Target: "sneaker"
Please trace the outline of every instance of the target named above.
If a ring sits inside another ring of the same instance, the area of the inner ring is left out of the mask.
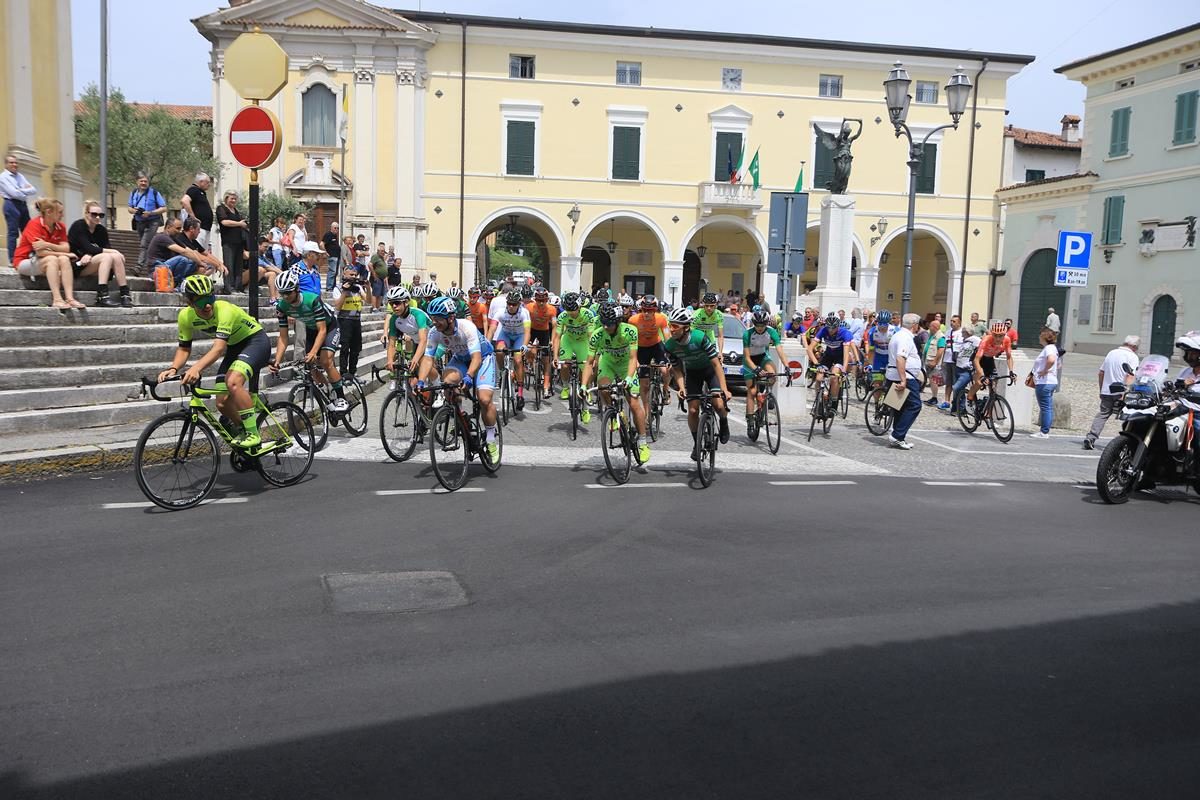
[[[238,448],[244,450],[250,450],[256,448],[261,445],[261,437],[257,432],[253,433],[244,432],[241,436],[233,440],[233,445]]]
[[[343,398],[336,398],[329,406],[329,410],[338,413],[343,413],[349,410],[349,403]]]
[[[1029,434],[1031,438],[1040,439],[1049,439],[1051,438],[1048,433],[1044,433],[1040,431],[1037,431]]]
[[[432,404],[432,408],[435,409],[441,408],[444,404],[444,397],[440,392],[435,397],[435,398]]]
[[[936,407],[939,409],[944,411],[948,411],[951,407],[949,402],[942,402]]]
[[[936,398],[931,398],[928,400],[924,401],[924,405],[929,406],[937,406],[938,404]]]
[[[569,398],[569,394],[570,390],[568,386],[564,386],[561,391],[559,395],[561,400],[566,400]]]
[[[490,463],[494,464],[499,462],[500,454],[500,449],[496,442],[490,442],[486,444],[486,453]]]
[[[904,440],[897,439],[889,435],[888,440],[892,446],[902,450],[912,450],[912,444]]]
[[[722,416],[719,420],[719,440],[721,444],[727,444],[730,437],[730,432],[728,420]]]
[[[651,454],[650,447],[644,443],[638,446],[637,455],[639,464],[646,464],[650,459]]]
[[[618,431],[620,423],[618,418],[614,417],[610,422],[610,430],[614,432]]]
[[[515,404],[517,412],[522,411],[525,406],[525,400],[522,394],[518,394],[516,398]]]
[[[1095,441],[1089,438],[1085,438],[1083,442],[1083,449],[1086,450],[1091,451],[1095,449]]]
[[[590,423],[592,416],[590,411],[586,407],[581,410],[580,415],[580,420],[582,424],[586,425]]]

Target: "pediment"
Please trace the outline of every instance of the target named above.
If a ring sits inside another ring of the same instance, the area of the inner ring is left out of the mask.
[[[730,104],[709,113],[709,118],[711,122],[733,122],[747,124],[751,122],[753,118],[752,114],[734,104]]]
[[[307,28],[392,30],[399,32],[424,33],[431,31],[427,27],[411,21],[387,9],[358,0],[251,0],[245,4],[221,10],[194,20],[197,27],[203,29],[207,27],[227,29],[232,26],[249,25]]]

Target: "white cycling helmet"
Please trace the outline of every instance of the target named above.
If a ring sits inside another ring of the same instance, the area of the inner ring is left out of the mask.
[[[290,270],[281,272],[276,276],[275,283],[276,288],[280,293],[285,294],[289,293],[297,289],[299,282],[296,274]]]
[[[402,286],[393,286],[387,292],[386,297],[388,301],[407,301],[411,299],[411,296],[408,290]]]
[[[1190,349],[1200,351],[1200,331],[1189,331],[1175,341],[1175,348]]]
[[[669,317],[670,324],[686,325],[690,326],[693,322],[693,311],[688,307],[682,307],[672,311]]]

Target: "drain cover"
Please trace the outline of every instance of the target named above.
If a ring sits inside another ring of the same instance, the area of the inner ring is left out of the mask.
[[[329,574],[321,577],[332,610],[336,613],[400,613],[444,610],[468,604],[467,593],[451,572],[439,571],[410,571],[406,572]]]

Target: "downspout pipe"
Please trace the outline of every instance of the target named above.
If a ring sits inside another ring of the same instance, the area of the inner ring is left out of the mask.
[[[957,314],[960,319],[964,317],[963,313],[965,294],[965,277],[967,266],[969,245],[971,236],[970,229],[970,219],[972,199],[973,171],[973,166],[977,125],[977,108],[980,76],[984,73],[989,63],[989,58],[983,58],[980,68],[975,77],[972,89],[972,103],[969,138],[968,171],[967,177],[962,256],[962,261],[959,278],[959,292]]]
[[[465,235],[465,171],[466,149],[466,123],[467,119],[466,100],[467,38],[467,24],[465,20],[460,22],[462,38],[461,58],[460,93],[460,162],[459,213],[459,237],[460,243],[458,272],[460,282],[465,285],[472,285],[475,281],[475,276],[463,276],[464,261]]]

